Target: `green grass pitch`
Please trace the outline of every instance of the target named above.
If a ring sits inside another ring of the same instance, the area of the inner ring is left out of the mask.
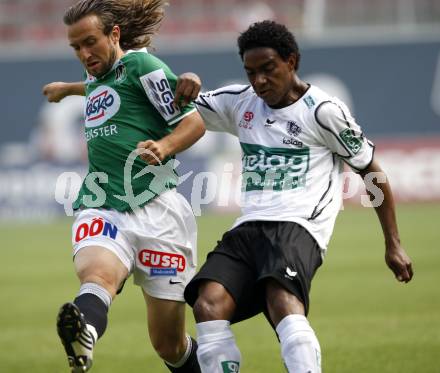
[[[411,283],[404,285],[397,282],[383,261],[383,241],[374,211],[364,208],[348,208],[340,213],[326,260],[314,279],[311,294],[311,310],[309,318],[320,340],[323,354],[323,372],[328,373],[397,373],[440,372],[440,366],[437,360],[440,350],[440,269],[440,205],[400,205],[398,212],[402,242],[413,260],[415,275]],[[3,224],[0,228],[1,245],[0,298],[0,373],[28,372],[37,373],[68,372],[67,362],[55,331],[55,318],[58,308],[63,302],[73,299],[78,287],[71,260],[70,239],[70,220],[66,219],[53,224],[29,225]],[[93,373],[128,372],[167,372],[152,349],[147,336],[145,308],[140,290],[128,281],[122,294],[114,303],[110,313],[108,330],[96,347]],[[276,337],[262,316],[233,326],[243,358],[242,373],[284,372]],[[233,216],[208,215],[199,219],[199,264],[203,260],[223,231],[230,227]],[[188,308],[188,330],[194,334],[192,315]]]

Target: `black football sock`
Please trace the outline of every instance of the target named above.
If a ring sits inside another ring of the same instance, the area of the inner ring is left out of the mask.
[[[92,325],[96,330],[99,339],[104,333],[107,325],[107,318],[108,308],[101,299],[97,296],[93,294],[89,293],[84,294],[80,295],[74,300],[74,304],[76,304],[84,316],[86,323]]]

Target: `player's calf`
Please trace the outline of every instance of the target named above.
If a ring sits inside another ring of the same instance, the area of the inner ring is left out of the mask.
[[[195,340],[189,336],[187,336],[187,346],[186,350],[184,354],[179,361],[173,364],[166,362],[164,363],[170,371],[174,373],[201,373],[200,367],[197,358],[197,350],[198,346]]]

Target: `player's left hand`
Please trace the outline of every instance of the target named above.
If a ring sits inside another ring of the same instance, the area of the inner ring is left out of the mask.
[[[139,142],[137,145],[137,150],[139,155],[144,161],[150,165],[156,165],[162,162],[168,154],[167,148],[163,142],[159,141],[147,140],[148,141]]]
[[[177,82],[174,100],[174,104],[179,107],[184,107],[192,101],[196,99],[201,89],[202,84],[200,78],[194,73],[188,72],[180,75]]]
[[[396,278],[399,282],[403,282],[407,283],[412,279],[413,275],[412,263],[409,257],[406,253],[404,249],[399,244],[395,244],[397,245],[388,246],[386,250],[385,256],[385,260],[388,266],[393,272]]]

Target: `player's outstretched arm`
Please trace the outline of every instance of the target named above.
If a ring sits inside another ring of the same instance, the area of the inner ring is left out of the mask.
[[[43,93],[47,98],[49,102],[59,102],[64,98],[71,95],[78,95],[85,96],[85,86],[84,82],[53,82],[44,86],[42,90]]]
[[[386,176],[377,162],[373,160],[369,167],[360,173],[364,181],[367,190],[381,224],[385,240],[385,260],[388,266],[393,272],[399,282],[409,282],[413,275],[412,264],[410,259],[401,245],[397,226],[394,201],[391,189]]]
[[[188,72],[186,73],[180,74],[178,78],[175,92],[174,103],[176,106],[183,107],[187,105],[192,101],[196,99],[201,89],[202,84],[199,76],[194,73]]]
[[[167,156],[171,156],[183,151],[192,145],[203,136],[205,132],[205,128],[203,120],[198,112],[193,112],[193,113],[183,118],[176,128],[171,133],[160,140],[157,141],[149,140],[138,143],[137,148],[142,159],[144,159],[148,164],[155,165],[164,160]]]

